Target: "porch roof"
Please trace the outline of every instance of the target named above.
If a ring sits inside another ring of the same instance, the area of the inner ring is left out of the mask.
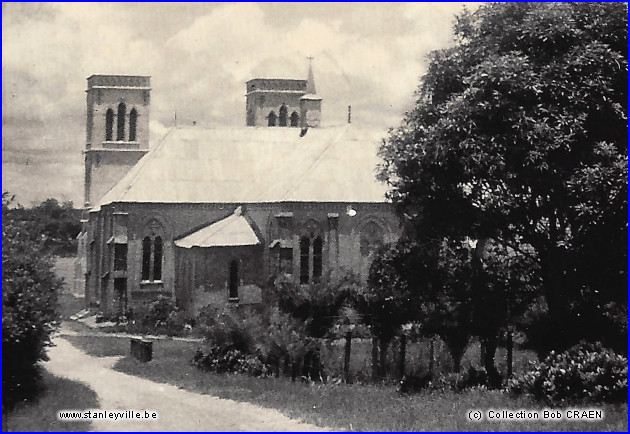
[[[233,214],[223,219],[202,228],[174,242],[176,246],[184,248],[200,247],[204,248],[215,247],[242,246],[251,246],[260,244],[260,240],[247,220],[241,213],[241,207],[238,207]]]

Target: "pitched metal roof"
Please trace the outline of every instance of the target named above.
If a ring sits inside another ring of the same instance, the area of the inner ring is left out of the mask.
[[[260,244],[258,237],[246,219],[241,215],[241,207],[238,207],[233,214],[223,219],[202,228],[180,239],[175,241],[175,245],[182,248],[203,247],[248,246],[256,245]]]
[[[222,128],[177,127],[171,130],[100,200],[96,207],[116,202],[181,203],[236,203],[319,202],[385,202],[386,185],[375,179],[376,169],[381,160],[377,155],[378,147],[386,132],[365,129],[351,123],[339,127],[311,128],[302,138],[298,128],[260,127]]]

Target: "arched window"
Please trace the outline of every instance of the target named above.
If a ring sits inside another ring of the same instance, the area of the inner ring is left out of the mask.
[[[142,266],[141,275],[142,281],[149,282],[158,281],[162,281],[163,261],[163,240],[159,233],[161,233],[161,225],[154,219],[149,226],[149,234],[144,237],[142,243]]]
[[[162,240],[160,236],[158,236],[154,239],[153,264],[153,280],[158,280],[158,281],[162,280],[162,256],[163,258]]]
[[[288,126],[287,125],[287,109],[285,105],[284,104],[280,107],[279,114],[279,126],[284,127]]]
[[[123,103],[118,104],[117,123],[117,141],[123,141],[125,136],[124,134],[125,130],[126,107],[127,106]]]
[[[305,284],[309,282],[310,272],[309,254],[310,248],[310,238],[305,236],[300,239],[300,283]]]
[[[271,111],[268,116],[268,126],[276,126],[276,118],[277,120],[276,114],[272,111]]]
[[[306,224],[303,234],[300,239],[300,284],[306,284],[312,282],[319,282],[323,274],[324,245],[321,228],[315,220],[309,220]]]
[[[298,113],[294,111],[291,115],[290,118],[290,126],[293,127],[298,127],[299,125],[299,117]]]
[[[150,281],[151,256],[151,251],[152,241],[150,237],[146,236],[143,240],[142,261],[142,281]]]
[[[113,139],[113,132],[114,114],[113,110],[110,108],[106,111],[105,122],[105,140],[108,141],[112,141]]]
[[[138,115],[136,110],[137,109],[133,108],[130,113],[129,120],[129,141],[136,141],[137,119]]]
[[[238,299],[238,288],[239,284],[238,269],[238,260],[234,260],[229,263],[229,281],[228,285],[229,293],[229,299]]]
[[[365,224],[361,230],[360,239],[360,252],[362,256],[367,257],[371,255],[383,244],[384,240],[384,236],[383,231],[377,223],[373,222],[369,222]]]

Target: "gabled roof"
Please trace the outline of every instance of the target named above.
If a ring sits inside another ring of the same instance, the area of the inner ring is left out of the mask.
[[[378,147],[385,132],[364,129],[353,124],[346,124],[340,127],[310,128],[302,138],[298,128],[262,127],[221,128],[180,127],[170,130],[99,202],[96,207],[116,202],[168,203],[267,203],[290,202],[385,202],[386,185],[376,180],[376,168],[381,161],[377,154]]]
[[[242,246],[249,246],[261,244],[253,229],[245,218],[241,213],[241,207],[238,207],[233,214],[223,219],[202,228],[174,242],[176,246],[185,248],[200,247],[206,248],[211,247]]]

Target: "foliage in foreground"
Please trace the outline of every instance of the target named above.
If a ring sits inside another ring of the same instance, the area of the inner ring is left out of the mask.
[[[510,381],[509,386],[510,390],[516,393],[531,393],[538,399],[551,404],[576,403],[627,402],[628,384],[628,359],[608,349],[604,348],[599,344],[591,344],[581,343],[561,353],[551,352],[545,360],[535,365],[531,371]]]
[[[517,249],[521,244],[532,247],[547,308],[549,327],[537,345],[541,352],[566,349],[583,339],[602,342],[620,352],[627,351],[627,103],[627,57],[628,9],[624,3],[487,3],[473,13],[462,13],[456,20],[454,46],[431,53],[428,70],[419,89],[416,104],[381,147],[380,154],[384,161],[379,177],[390,185],[390,195],[411,237],[422,243],[424,239],[493,239]]]
[[[3,406],[11,407],[20,401],[32,398],[38,391],[40,378],[36,364],[47,359],[45,348],[50,345],[50,336],[56,327],[58,316],[56,309],[58,292],[61,288],[61,280],[54,275],[51,258],[42,255],[42,246],[32,226],[25,222],[14,220],[9,212],[9,208],[12,198],[7,194],[3,194],[2,213],[2,227],[3,231],[2,248],[2,294],[3,374]]]

